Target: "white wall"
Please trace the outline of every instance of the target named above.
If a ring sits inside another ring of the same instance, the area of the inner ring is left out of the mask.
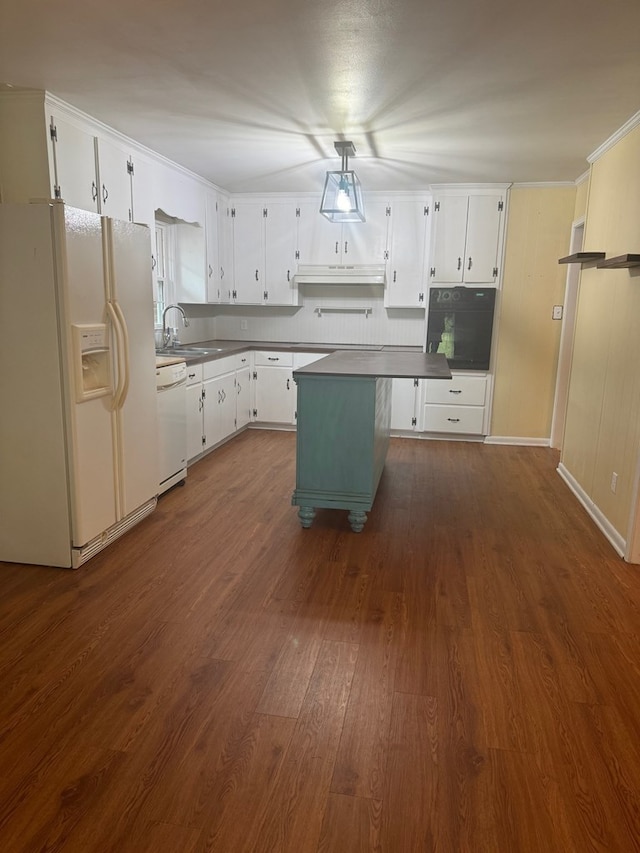
[[[239,340],[262,340],[266,341],[348,343],[423,346],[425,337],[425,312],[420,309],[385,309],[383,302],[383,289],[378,287],[358,286],[334,286],[304,285],[301,307],[225,306],[184,306],[191,319],[191,326],[187,329],[180,329],[181,341],[190,342],[212,338]],[[337,308],[342,310],[318,315],[316,308]],[[368,315],[345,310],[369,308],[372,312]],[[247,329],[241,328],[244,321]]]

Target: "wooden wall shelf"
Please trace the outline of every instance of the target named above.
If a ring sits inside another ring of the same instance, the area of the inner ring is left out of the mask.
[[[606,252],[578,252],[562,258],[558,260],[558,264],[579,263],[584,263],[590,261],[598,261],[606,257]]]
[[[599,268],[608,268],[612,269],[617,268],[628,268],[638,266],[640,266],[640,254],[624,254],[622,255],[599,261],[596,266]]]

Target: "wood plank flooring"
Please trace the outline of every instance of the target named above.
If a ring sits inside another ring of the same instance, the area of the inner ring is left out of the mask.
[[[302,530],[289,500],[294,486],[295,434],[249,430],[192,467],[186,485],[162,496],[157,512],[77,572],[0,563],[0,852],[53,851],[105,853],[545,853],[640,851],[640,568],[621,561],[556,474],[557,454],[545,448],[486,446],[472,443],[393,440],[376,503],[362,534],[352,534],[344,511],[319,510],[312,529]]]

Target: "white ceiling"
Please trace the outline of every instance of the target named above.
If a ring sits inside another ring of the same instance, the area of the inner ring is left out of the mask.
[[[337,138],[352,139],[358,153],[351,162],[366,189],[415,189],[442,182],[572,181],[587,169],[586,157],[640,109],[640,0],[288,0],[58,0],[49,3],[15,0],[3,3],[0,18],[0,81],[20,87],[45,89],[230,191],[319,191],[326,169],[339,167],[333,144]]]

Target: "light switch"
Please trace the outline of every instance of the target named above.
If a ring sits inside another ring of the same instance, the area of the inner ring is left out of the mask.
[[[564,306],[560,305],[553,306],[552,317],[553,320],[561,320],[563,316],[563,307]]]

